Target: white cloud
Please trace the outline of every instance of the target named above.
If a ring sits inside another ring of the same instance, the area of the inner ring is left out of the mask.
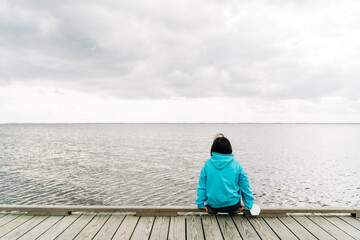
[[[211,101],[229,103],[233,101],[258,106],[264,117],[255,112],[253,121],[285,119],[276,115],[277,110],[288,115],[287,119],[299,119],[303,121],[311,117],[302,111],[302,117],[293,117],[290,105],[310,104],[312,109],[319,109],[331,115],[334,109],[326,103],[334,101],[345,105],[341,109],[354,109],[358,112],[360,64],[360,18],[358,12],[360,2],[354,0],[340,1],[207,1],[203,0],[172,2],[161,0],[146,2],[138,0],[128,1],[70,1],[52,2],[41,0],[30,1],[20,0],[5,0],[0,2],[0,89],[9,85],[41,87],[73,91],[79,94],[93,94],[118,101],[132,100],[128,102],[152,100],[158,104],[162,101],[175,102],[201,101],[216,105]],[[229,117],[227,121],[242,121],[241,116]],[[267,108],[272,109],[269,117],[265,113]],[[348,114],[344,111],[344,121],[348,121]],[[256,110],[250,109],[247,116]]]
[[[180,98],[168,100],[130,100],[116,99],[112,97],[105,97],[99,94],[78,92],[72,90],[44,87],[32,87],[20,85],[13,85],[0,88],[0,123],[17,122],[45,122],[49,123],[66,122],[70,123],[75,122],[180,122],[281,122],[360,122],[360,100],[352,102],[342,97],[322,98],[315,102],[307,100],[288,100],[264,101],[256,99],[238,98]]]

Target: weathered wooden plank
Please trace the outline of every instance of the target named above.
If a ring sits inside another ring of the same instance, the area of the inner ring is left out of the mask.
[[[54,209],[50,211],[49,211],[46,209],[36,209],[34,210],[30,210],[25,214],[35,216],[33,215],[42,216],[47,216],[51,215],[52,216],[67,216],[71,214],[71,212],[70,211],[62,210],[58,210]]]
[[[283,211],[278,212],[272,211],[261,211],[261,213],[257,216],[255,217],[264,217],[262,218],[269,217],[286,217],[289,215],[285,212],[281,212]],[[251,212],[244,212],[246,218],[247,217],[251,217],[253,216],[249,213]]]
[[[67,216],[63,217],[63,218],[50,228],[39,237],[38,240],[45,240],[54,239],[59,235],[67,228],[77,219],[82,215],[80,214],[73,214],[75,215]]]
[[[360,220],[355,219],[357,218],[349,217],[339,217],[344,221],[345,221],[354,227],[360,230]]]
[[[170,219],[170,217],[156,217],[155,220],[154,224],[151,231],[150,239],[152,240],[163,239],[167,239],[169,227]]]
[[[241,237],[230,215],[218,215],[217,218],[221,231],[223,235],[224,239],[241,239]]]
[[[203,228],[202,225],[201,216],[197,215],[199,216],[186,216],[186,219],[187,239],[192,240],[203,240],[204,238]]]
[[[256,218],[246,219],[245,217],[237,215],[232,217],[225,215],[204,215],[203,221],[206,236],[211,239],[240,239],[240,237],[247,239],[259,239],[258,233],[264,239],[275,239],[270,235],[268,230],[275,232],[276,236],[282,239],[293,239],[295,234],[299,239],[315,239],[315,237],[322,239],[360,239],[360,221],[356,218],[344,216],[296,216],[285,218]],[[133,233],[133,239],[137,239],[141,234],[133,231],[139,227],[138,232],[145,231],[144,238],[148,238],[150,233],[151,238],[158,239],[166,238],[168,232],[168,239],[185,239],[185,234],[187,234],[189,239],[203,239],[204,235],[200,216],[156,217],[152,227],[151,224],[143,228],[140,223],[136,227],[139,217],[119,215],[117,219],[109,214],[100,225],[95,224],[96,220],[88,220],[84,225],[78,224],[74,234],[67,238],[63,236],[64,239],[72,239],[75,237],[82,239],[90,239],[95,236],[95,239],[109,239],[114,235],[114,239],[129,239]],[[59,238],[72,227],[79,215],[66,216],[59,220],[61,217],[52,216],[45,220],[30,224],[28,222],[32,220],[31,216],[17,214],[14,219],[7,216],[14,214],[9,214],[3,216],[0,220],[7,217],[7,222],[0,229],[0,237],[5,236],[1,239],[15,239],[21,237],[21,239],[34,239],[40,235],[39,239],[54,239],[60,234]],[[220,235],[206,232],[209,229],[216,231],[217,227],[220,231]],[[124,224],[127,219],[135,218],[134,224]],[[55,218],[60,221],[55,222],[48,221]],[[92,234],[87,235],[89,229]],[[84,214],[94,216],[97,214]],[[121,232],[125,233],[121,237]],[[185,233],[185,224],[187,228]],[[109,230],[110,234],[106,234]],[[266,229],[266,224],[269,229]],[[123,223],[120,222],[124,219]],[[123,226],[122,230],[119,229]]]
[[[73,239],[95,216],[95,214],[83,214],[78,218],[64,231],[59,235],[56,239],[62,240],[63,238],[64,240]]]
[[[19,226],[33,217],[33,216],[22,215],[14,219],[1,227],[0,228],[0,237],[1,237],[13,230]]]
[[[33,228],[21,237],[19,239],[23,240],[30,239],[35,239],[38,237],[52,226],[62,218],[64,217],[62,216],[51,216],[47,218],[39,224]]]
[[[30,219],[15,229],[9,233],[2,237],[2,239],[7,239],[11,240],[16,239],[20,237],[32,229],[43,221],[47,218],[49,217],[45,216],[34,216],[34,217]]]
[[[135,228],[140,217],[136,216],[127,215],[121,224],[114,236],[113,239],[130,239],[131,236],[134,231]]]
[[[243,239],[260,240],[260,238],[246,217],[237,215],[236,216],[232,216],[232,218],[240,234]]]
[[[250,218],[248,219],[259,235],[261,239],[268,239],[270,240],[279,239],[272,229],[270,228],[264,220],[265,219],[261,218],[255,217],[257,218]]]
[[[125,215],[121,214],[112,214],[110,218],[108,220],[103,226],[93,239],[94,240],[108,240],[112,239],[113,236],[125,217]]]
[[[166,214],[174,215],[179,212],[202,212],[204,211],[193,206],[125,206],[72,206],[36,205],[0,205],[0,211],[9,211],[32,212],[36,212],[49,215],[60,214],[66,215],[69,212],[112,212],[110,213],[119,212],[135,212],[141,215],[147,215],[151,214],[159,216],[160,215],[168,215]],[[276,216],[280,214],[293,213],[353,213],[360,214],[360,208],[300,208],[302,207],[294,208],[272,208],[262,207],[261,214],[268,216]]]
[[[291,217],[284,217],[278,219],[285,224],[299,239],[316,240],[316,238],[306,229],[295,220]]]
[[[110,216],[109,214],[97,214],[82,230],[74,239],[78,240],[83,239],[92,239],[97,233],[107,220]]]
[[[22,215],[19,214],[11,214],[7,215],[0,219],[0,227],[8,223],[18,217]]]
[[[219,226],[215,215],[206,215],[202,216],[202,222],[204,231],[205,239],[208,240],[214,239],[215,240],[223,239],[223,237]]]
[[[177,216],[175,217],[171,217],[170,222],[168,239],[171,240],[184,240],[186,239],[185,224],[185,216]]]
[[[186,207],[188,206],[88,206],[60,205],[0,205],[0,211],[13,211],[26,212],[51,215],[56,214],[60,214],[67,215],[72,212],[107,212],[111,213],[120,212],[135,213],[139,215],[169,215],[175,216],[179,212],[202,212],[204,211],[192,206]]]
[[[168,211],[164,209],[142,209],[144,210],[140,210],[136,211],[136,216],[177,216],[177,211],[172,210]]]
[[[317,238],[320,239],[335,239],[335,238],[331,236],[331,235],[321,228],[316,224],[308,218],[305,216],[292,216],[292,217]]]
[[[0,218],[1,218],[7,215],[6,213],[0,213]]]
[[[350,235],[356,239],[360,239],[360,230],[357,229],[351,225],[335,216],[326,216],[325,219],[339,228]]]
[[[268,218],[264,218],[264,219],[270,227],[276,234],[280,239],[297,239],[297,238],[281,221],[277,218],[272,217]]]
[[[323,229],[331,235],[337,239],[349,240],[353,240],[354,239],[340,229],[332,224],[331,223],[320,216],[308,216],[308,218],[314,222]]]
[[[140,218],[137,225],[136,226],[132,236],[131,235],[131,239],[138,240],[147,239],[145,240],[149,239],[149,238],[152,228],[155,218],[156,217],[140,217]]]

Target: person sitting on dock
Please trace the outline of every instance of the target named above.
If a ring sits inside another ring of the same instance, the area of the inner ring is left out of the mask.
[[[230,214],[240,212],[243,210],[249,210],[252,208],[254,199],[250,186],[248,178],[246,173],[239,162],[240,161],[235,160],[232,151],[232,147],[230,141],[222,134],[217,134],[213,142],[210,153],[212,157],[206,161],[201,171],[197,189],[197,198],[195,202],[199,208],[207,211],[210,209],[216,212],[224,212]],[[244,206],[240,203],[242,198]]]

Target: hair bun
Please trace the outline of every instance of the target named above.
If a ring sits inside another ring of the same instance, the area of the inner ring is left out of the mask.
[[[216,136],[214,138],[214,140],[221,137],[224,137],[224,135],[225,134],[220,133],[216,134]]]

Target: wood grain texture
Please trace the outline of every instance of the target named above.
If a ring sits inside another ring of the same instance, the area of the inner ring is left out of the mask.
[[[75,221],[76,219],[80,217],[80,214],[73,214],[75,215],[67,216],[66,216],[59,221],[45,232],[37,239],[39,240],[45,240],[54,239],[59,235]]]
[[[175,217],[171,217],[170,223],[169,230],[168,240],[184,240],[186,239],[185,224],[185,216],[177,216]]]
[[[345,221],[354,227],[360,230],[360,220],[357,219],[353,217],[340,217],[340,220],[341,218],[344,222]]]
[[[305,228],[315,236],[316,238],[321,239],[336,239],[333,237],[308,218],[305,216],[293,216],[294,219],[298,222]]]
[[[7,215],[0,219],[0,227],[8,223],[18,217],[22,215],[19,214],[11,214]]]
[[[110,240],[114,235],[117,230],[125,217],[125,215],[116,214],[112,214],[111,216],[103,226],[93,239],[94,240]]]
[[[11,240],[20,238],[21,236],[25,234],[43,221],[47,218],[49,217],[45,216],[34,216],[34,217],[30,219],[15,229],[9,233],[2,237],[2,239],[7,239]]]
[[[167,239],[168,235],[170,221],[170,217],[156,217],[152,229],[150,237],[150,240],[165,239]]]
[[[33,216],[22,215],[14,219],[1,227],[0,228],[0,237],[1,237],[10,232],[19,226],[33,217]]]
[[[203,212],[203,210],[199,209],[195,206],[81,206],[65,205],[61,206],[47,205],[0,205],[0,211],[11,211],[30,212],[50,215],[61,214],[65,215],[69,212],[107,212],[111,213],[120,212],[135,212],[139,215],[147,215],[152,214],[153,216],[170,215],[174,215],[179,212]],[[261,213],[268,217],[275,216],[288,213],[350,213],[360,213],[360,208],[289,208],[278,207],[272,208],[262,207]]]
[[[117,239],[130,239],[131,236],[134,231],[136,225],[139,220],[140,217],[136,216],[127,215],[116,232],[113,238],[114,240]]]
[[[97,214],[82,230],[74,239],[76,240],[85,239],[92,239],[97,233],[104,224],[108,219],[111,216],[108,214]]]
[[[73,239],[81,230],[96,216],[93,214],[83,214],[78,218],[64,231],[55,239],[64,240]]]
[[[50,216],[35,227],[33,228],[21,237],[20,240],[32,239],[36,239],[37,238],[47,230],[59,221],[64,216]]]
[[[264,219],[270,227],[276,234],[280,239],[284,239],[295,240],[297,239],[297,237],[277,218],[272,217],[270,218],[264,218]]]
[[[232,218],[240,234],[243,239],[260,240],[260,238],[255,230],[246,217],[237,215],[239,216],[232,216]]]
[[[137,225],[136,226],[132,236],[131,235],[131,239],[136,240],[148,240],[150,235],[155,218],[156,217],[140,217],[140,218]]]
[[[32,216],[17,214],[4,214],[0,219],[3,224],[0,228],[0,239],[7,239],[74,239],[153,239],[187,239],[213,239],[297,239],[360,239],[360,220],[351,216],[313,215],[294,215],[282,218],[269,218],[255,217],[249,218],[239,215],[232,216],[226,215],[210,215],[206,214],[169,217],[158,216],[146,217],[140,217],[132,215],[87,213],[82,215],[76,214],[69,216]]]
[[[307,217],[311,220],[327,232],[335,238],[338,239],[348,240],[352,240],[354,239],[340,229],[332,224],[330,222],[323,218],[319,216],[309,216]]]
[[[295,220],[291,217],[284,217],[278,219],[287,226],[299,239],[316,240],[316,239],[311,233]]]
[[[197,215],[198,216],[186,216],[187,239],[192,240],[203,240],[204,238],[203,228],[202,225],[201,216]]]
[[[352,236],[352,237],[356,239],[360,239],[360,230],[357,229],[351,225],[335,216],[330,216],[328,217],[324,217],[325,219],[334,225],[338,227],[344,231],[345,232]]]
[[[223,237],[220,229],[215,215],[205,215],[203,216],[202,217],[202,222],[204,231],[205,239],[208,240],[216,240],[223,239]]]
[[[261,239],[273,240],[278,239],[279,239],[272,229],[269,227],[263,218],[250,218],[248,219],[252,225],[259,235]]]
[[[237,229],[237,228],[232,219],[231,216],[227,215],[218,215],[217,218],[222,234],[225,240],[226,239],[241,239],[241,237]]]

